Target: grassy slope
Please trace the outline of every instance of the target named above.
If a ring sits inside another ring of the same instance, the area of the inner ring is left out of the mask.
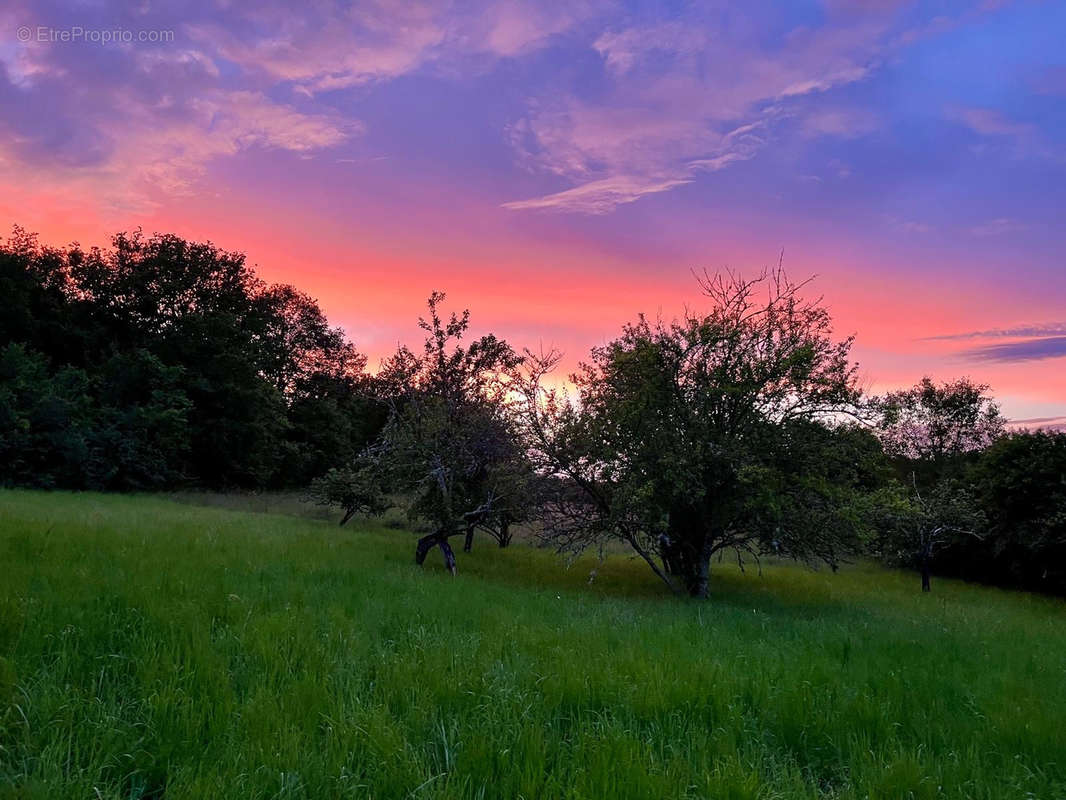
[[[702,605],[666,598],[641,564],[620,558],[607,562],[592,585],[582,565],[565,571],[551,555],[522,547],[501,552],[484,542],[461,562],[457,580],[442,573],[436,553],[424,572],[411,565],[412,537],[363,525],[341,530],[322,521],[181,505],[157,498],[0,492],[0,796],[57,797],[240,797],[817,797],[1066,797],[1066,607],[1057,601],[939,581],[925,598],[913,576],[856,566],[837,574],[774,566],[761,577],[716,565],[714,599]]]

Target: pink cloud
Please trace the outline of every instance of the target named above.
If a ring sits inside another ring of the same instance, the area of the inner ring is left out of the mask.
[[[1027,137],[1032,135],[1035,130],[1033,126],[1013,121],[1004,116],[1001,112],[992,109],[976,108],[963,108],[955,111],[954,116],[976,132],[980,134],[990,136]]]
[[[603,34],[591,45],[600,56],[611,82],[603,98],[557,97],[547,102],[533,101],[528,117],[511,127],[512,141],[526,166],[565,177],[575,184],[569,189],[536,198],[507,202],[503,207],[514,210],[553,208],[557,210],[602,214],[617,206],[691,182],[699,171],[717,171],[733,163],[755,157],[779,129],[798,124],[807,136],[860,136],[876,128],[876,116],[865,109],[808,109],[802,100],[866,78],[873,66],[886,29],[884,23],[865,20],[839,29],[795,30],[786,36],[788,47],[773,49],[761,47],[754,32],[739,35],[703,20],[680,20],[621,29]]]
[[[447,0],[426,0],[398,4],[380,0],[350,4],[328,2],[317,4],[307,14],[293,14],[288,5],[259,5],[247,13],[251,24],[242,29],[214,24],[188,25],[189,34],[198,42],[244,68],[262,73],[274,80],[293,82],[302,93],[311,94],[392,79],[430,65],[439,65],[476,54],[509,58],[540,47],[552,36],[566,31],[579,21],[604,9],[607,0],[587,0],[566,5],[536,5],[503,0],[459,10]]]
[[[33,195],[50,204],[62,203],[63,196],[79,206],[88,197],[106,218],[120,219],[155,208],[164,196],[190,194],[198,190],[198,182],[213,159],[231,156],[252,148],[274,149],[304,154],[335,146],[360,132],[360,125],[321,114],[304,114],[289,106],[275,103],[258,92],[211,89],[192,99],[176,115],[163,108],[146,108],[128,96],[118,96],[108,118],[100,122],[96,131],[110,143],[107,157],[80,167],[44,162],[26,162],[9,144],[0,144],[0,184],[20,188],[24,204]]]
[[[667,178],[659,180],[638,176],[619,175],[585,183],[574,188],[546,196],[523,201],[513,201],[503,204],[504,208],[515,210],[531,210],[544,209],[574,211],[591,214],[607,214],[620,204],[633,202],[646,195],[666,191],[688,183],[692,179],[680,178]]]

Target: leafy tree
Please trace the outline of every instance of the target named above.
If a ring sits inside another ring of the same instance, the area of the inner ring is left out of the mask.
[[[323,381],[357,381],[364,374],[366,359],[345,337],[342,329],[331,327],[323,312],[314,299],[292,286],[279,284],[266,287],[254,295],[254,304],[261,319],[261,328],[256,337],[263,374],[285,398],[303,398],[316,395]]]
[[[147,490],[164,488],[185,481],[185,457],[188,450],[188,414],[191,406],[182,389],[183,368],[165,366],[154,356],[141,349],[114,355],[93,374],[90,383],[94,399],[91,420],[86,436],[89,453],[85,469],[86,487],[101,490]]]
[[[455,559],[448,540],[454,535],[466,535],[468,543],[475,529],[489,530],[502,544],[508,540],[511,515],[519,505],[513,494],[520,488],[514,476],[521,469],[522,455],[507,414],[508,376],[521,361],[509,344],[488,334],[465,345],[461,343],[469,328],[469,311],[443,318],[439,309],[445,295],[435,291],[428,300],[429,317],[418,322],[427,337],[420,355],[402,346],[384,366],[378,378],[390,406],[390,416],[381,439],[382,460],[397,490],[411,493],[410,516],[426,523],[431,531],[416,544],[416,560],[420,565],[432,547],[439,547],[450,570],[455,573]]]
[[[358,513],[373,515],[382,514],[392,506],[387,495],[386,477],[379,454],[373,450],[368,450],[347,467],[329,469],[326,474],[312,482],[309,493],[311,499],[321,505],[340,507],[344,514],[338,523],[342,526]]]
[[[0,294],[4,299],[4,313],[0,315],[0,346],[13,342],[22,344],[45,357],[51,365],[65,364],[86,369],[92,360],[103,352],[107,334],[103,329],[99,315],[93,314],[86,303],[80,302],[78,290],[72,278],[72,271],[85,256],[74,244],[65,251],[41,246],[36,236],[16,227],[11,237],[0,246]]]
[[[92,411],[88,378],[82,370],[67,366],[52,374],[45,356],[13,342],[0,350],[0,480],[9,485],[25,485],[43,488],[67,486],[81,487],[89,451],[87,439]]]
[[[593,350],[591,359],[572,379],[579,393],[577,404],[543,386],[543,378],[558,359],[557,353],[531,358],[523,380],[525,433],[539,473],[550,477],[543,524],[546,537],[560,549],[579,550],[617,538],[629,544],[669,586],[697,597],[707,596],[711,557],[725,550],[757,554],[766,551],[834,564],[859,534],[824,459],[810,456],[834,437],[827,427],[812,427],[853,411],[860,397],[850,353],[852,338],[834,341],[829,313],[818,300],[803,300],[801,289],[778,268],[749,281],[732,275],[703,275],[700,284],[712,307],[706,314],[689,313],[671,324],[643,319],[625,327],[619,339]]]
[[[301,485],[361,451],[381,431],[386,413],[364,371],[365,359],[327,319],[313,299],[289,286],[263,284],[242,255],[170,235],[118,234],[107,248],[84,251],[76,245],[60,250],[42,247],[33,236],[18,229],[0,249],[0,290],[11,305],[0,320],[0,345],[23,343],[51,381],[75,377],[66,367],[81,371],[87,415],[64,441],[70,446],[77,440],[89,453],[77,468],[45,473],[65,487],[145,488],[187,481],[215,487]],[[72,462],[55,449],[53,465]]]
[[[82,298],[106,321],[113,347],[123,351],[142,347],[168,365],[183,367],[183,390],[190,402],[188,468],[199,482],[215,487],[264,485],[271,479],[280,461],[283,438],[287,425],[283,394],[265,378],[268,360],[262,352],[269,324],[266,304],[257,300],[265,288],[241,254],[223,251],[209,243],[193,243],[172,235],[144,236],[139,232],[115,235],[109,250],[92,250],[70,270]]]
[[[377,395],[374,381],[365,374],[366,359],[345,337],[341,329],[331,327],[315,300],[291,286],[275,285],[267,288],[258,298],[264,309],[265,331],[260,341],[265,375],[286,401],[287,427],[278,471],[282,484],[306,485],[335,465],[348,463],[373,442],[380,433],[387,417],[387,408]]]
[[[0,460],[4,461],[0,481],[19,485],[116,490],[155,489],[181,481],[181,457],[185,450],[187,401],[178,387],[179,369],[165,367],[143,350],[113,357],[91,376],[74,367],[62,367],[53,373],[43,355],[13,343],[0,352]]]
[[[137,231],[131,234],[116,234],[108,250],[92,249],[71,267],[71,276],[79,292],[99,310],[107,313],[113,334],[126,342],[149,342],[162,351],[160,355],[180,354],[191,327],[206,319],[229,323],[215,325],[215,332],[231,346],[244,348],[251,355],[249,330],[261,326],[255,319],[254,297],[265,288],[242,254],[221,250],[211,243],[192,243],[172,234],[159,234],[148,237]]]
[[[983,535],[986,519],[968,486],[956,478],[946,478],[932,484],[927,490],[921,490],[916,482],[909,492],[896,483],[895,490],[881,495],[879,548],[883,558],[891,562],[918,569],[921,576],[922,592],[931,591],[931,572],[936,554],[964,536],[980,539]]]
[[[923,591],[930,591],[930,577],[937,553],[957,543],[960,538],[982,537],[984,517],[977,505],[965,476],[965,463],[1003,434],[1005,423],[996,404],[987,394],[989,387],[966,378],[938,384],[925,377],[912,388],[872,399],[871,406],[879,415],[877,431],[887,453],[895,459],[903,483],[886,509],[881,552],[889,560],[916,566],[921,573]]]
[[[278,484],[304,487],[337,465],[351,462],[379,436],[388,417],[388,407],[377,394],[375,381],[365,376],[353,380],[345,379],[332,380],[322,375],[310,381],[312,390],[300,393],[289,402],[287,410],[287,426],[281,461],[278,467]]]
[[[989,387],[964,377],[955,381],[936,384],[928,377],[924,377],[914,387],[873,398],[872,405],[879,413],[879,436],[888,455],[910,462],[934,466],[943,470],[959,457],[985,448],[1003,434],[1005,422],[996,403],[987,394]]]

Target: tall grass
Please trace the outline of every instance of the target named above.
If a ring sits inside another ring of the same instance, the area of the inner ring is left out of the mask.
[[[182,505],[161,498],[7,492],[0,493],[0,796],[55,798],[328,798],[629,798],[715,797],[977,798],[1066,797],[1066,608],[1060,601],[940,581],[923,597],[913,576],[858,565],[835,574],[782,565],[745,575],[729,564],[715,565],[712,600],[697,604],[667,597],[641,564],[612,556],[588,583],[590,562],[565,569],[552,555],[523,546],[502,551],[481,541],[453,580],[433,561],[423,571],[412,565],[412,536],[362,523],[344,529],[313,519]]]

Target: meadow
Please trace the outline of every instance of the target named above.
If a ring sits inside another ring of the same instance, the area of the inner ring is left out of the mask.
[[[344,528],[297,512],[248,511],[158,497],[4,491],[0,493],[0,797],[38,798],[941,798],[1066,798],[1066,604],[1059,600],[935,579],[931,595],[921,595],[916,576],[859,563],[835,573],[779,563],[743,572],[730,562],[713,565],[711,599],[701,603],[670,597],[644,565],[620,555],[565,566],[555,555],[520,544],[501,551],[485,539],[459,558],[459,577],[446,575],[435,552],[422,570],[413,565],[413,534],[359,519]]]

